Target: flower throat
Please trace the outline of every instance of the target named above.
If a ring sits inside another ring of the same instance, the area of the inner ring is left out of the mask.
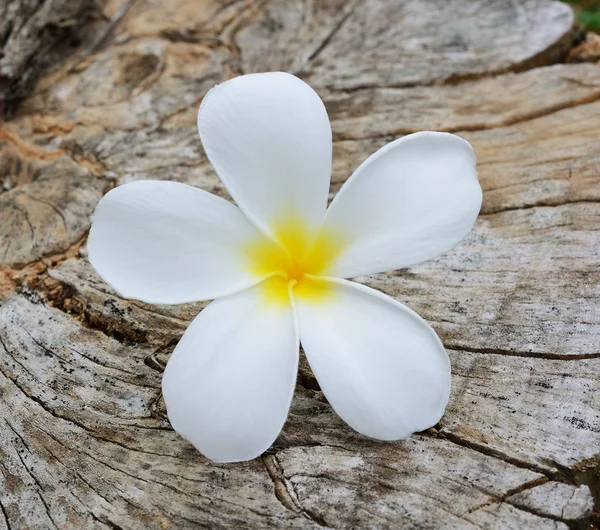
[[[265,295],[267,302],[288,302],[291,290],[296,295],[315,299],[329,295],[332,289],[330,284],[317,277],[326,276],[342,248],[341,240],[330,233],[320,232],[316,235],[312,234],[305,222],[297,216],[289,215],[275,224],[274,235],[276,242],[264,237],[248,246],[246,252],[250,259],[250,265],[253,273],[260,276],[272,275],[264,283]]]

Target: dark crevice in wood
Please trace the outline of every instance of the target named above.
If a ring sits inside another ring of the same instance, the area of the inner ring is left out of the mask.
[[[151,478],[147,480],[138,475],[135,475],[124,470],[122,467],[118,468],[105,461],[98,458],[90,452],[86,451],[81,452],[102,466],[104,466],[118,473],[121,473],[135,480],[137,480],[146,484],[154,484],[165,488],[176,493],[186,496],[199,497],[212,503],[213,499],[211,497],[197,493],[189,493],[167,483]],[[247,506],[242,507],[260,516],[264,516],[265,513]],[[123,494],[121,497],[124,501],[139,509],[142,509],[140,507],[134,504],[119,490]],[[222,499],[220,501],[239,508],[242,506],[229,500]],[[59,441],[48,433],[46,433],[58,442]]]
[[[274,455],[267,455],[261,458],[269,475],[274,485],[275,495],[282,505],[287,509],[297,513],[301,513],[301,508],[299,507],[291,496],[286,486],[283,481],[283,477],[279,467],[279,463]]]
[[[564,518],[564,512],[566,508],[567,508],[569,504],[573,499],[577,492],[578,491],[574,489],[572,494],[568,501],[565,504],[561,510],[560,520]]]
[[[548,478],[544,476],[522,484],[516,487],[509,490],[503,495],[499,497],[493,496],[493,498],[487,502],[472,508],[466,513],[470,514],[493,504],[507,502],[507,498],[511,496],[533,488],[545,483],[548,482]],[[518,509],[521,507],[514,506]]]
[[[497,501],[493,500],[483,504],[469,511],[468,513],[472,514],[480,510],[496,504],[501,504],[505,503],[510,505],[517,510],[535,515],[537,517],[548,520],[545,523],[549,523],[552,521],[559,521],[564,523],[564,521],[561,521],[547,514],[537,513],[533,511],[513,504],[507,501],[501,500]]]
[[[54,520],[51,513],[49,505],[43,495],[44,488],[32,471],[29,468],[21,455],[19,450],[15,447],[15,452],[27,474],[32,478],[36,486],[36,492],[40,500],[53,527],[59,529],[60,527]],[[31,455],[31,449],[29,445],[11,424],[5,418],[5,423],[18,438]]]
[[[72,488],[69,493],[77,500],[86,512],[89,515],[96,520],[96,517],[92,510],[77,494],[75,488]],[[58,464],[68,473],[71,471],[47,444],[43,444],[44,451],[51,455]],[[55,437],[47,433],[41,426],[34,422],[29,425],[51,439],[61,447],[64,444]],[[90,487],[91,491],[102,498],[110,505],[111,503],[104,497],[100,495],[97,491]],[[77,471],[73,471],[77,477],[81,478]],[[87,482],[81,479],[81,482],[89,486]]]
[[[113,504],[113,502],[105,496],[101,494],[98,490],[93,487],[88,480],[84,478],[80,472],[75,468],[74,473],[79,479],[83,483],[96,495],[103,499],[107,504],[109,506]],[[43,431],[47,434],[55,441],[62,444],[58,439],[45,431]]]
[[[63,212],[55,205],[49,201],[31,196],[27,194],[24,194],[29,200],[43,204],[50,208],[60,217],[64,227],[65,231],[68,231],[67,221]]]
[[[303,508],[293,487],[285,478],[279,462],[275,454],[268,454],[261,458],[269,476],[273,482],[275,495],[278,500],[286,509],[298,514],[313,522],[321,527],[329,528],[324,519],[320,516]]]
[[[137,446],[132,448],[127,445],[116,440],[117,439],[108,438],[101,436],[95,431],[93,431],[87,428],[83,427],[88,434],[94,439],[118,446],[126,450],[138,453],[142,453],[156,456],[165,457],[172,456],[165,453],[161,453],[144,450]]]
[[[520,510],[530,513],[539,517],[545,518],[565,523],[570,528],[574,528],[570,524],[561,517],[558,517],[552,514],[546,513],[542,511],[536,510],[530,507],[517,504],[510,501],[510,499],[505,499],[507,503]]]
[[[100,34],[96,37],[92,43],[78,54],[79,59],[69,68],[69,72],[73,72],[76,71],[78,65],[90,55],[97,51],[106,41],[109,36],[114,30],[123,17],[124,17],[132,6],[137,0],[125,0],[110,21]]]
[[[51,290],[44,289],[43,282],[40,282],[40,286],[36,289],[47,299],[51,306],[71,315],[79,316],[83,324],[90,329],[100,331],[106,335],[124,344],[138,344],[147,342],[147,337],[144,331],[126,324],[119,316],[111,317],[106,315],[87,306],[87,303],[84,297],[80,296],[76,288],[62,282],[58,282],[58,286]]]
[[[549,467],[553,467],[555,471],[540,467],[530,462],[526,462],[479,443],[467,440],[456,434],[442,428],[439,436],[453,443],[501,460],[510,464],[542,474],[546,477],[540,479],[540,483],[530,486],[534,487],[549,481],[560,482],[575,486],[588,485],[593,495],[595,512],[600,511],[600,452],[596,457],[574,465],[570,468],[562,465],[554,460],[545,462]],[[511,502],[508,498],[530,488],[517,488],[508,492],[501,501]],[[537,513],[519,505],[515,507],[534,514],[559,521],[555,516],[544,513]]]
[[[331,448],[341,451],[353,453],[353,450],[335,443],[323,443],[313,440],[304,440],[294,443],[289,443],[284,439],[278,438],[273,444],[272,448],[267,452],[275,454],[281,450],[293,448],[312,448],[316,447]],[[293,412],[289,413],[293,415]]]
[[[565,201],[542,201],[538,203],[527,205],[486,210],[485,213],[481,213],[479,217],[485,217],[500,214],[506,212],[524,210],[531,210],[536,208],[557,207],[568,205],[585,204],[600,204],[600,200],[596,199],[577,199],[579,200]]]
[[[547,469],[525,461],[516,458],[482,444],[467,440],[443,427],[439,433],[439,437],[443,438],[453,443],[473,450],[492,457],[496,458],[520,468],[527,469],[544,475],[551,480],[560,481],[558,472],[552,472]]]
[[[6,509],[2,503],[1,499],[0,502],[0,510],[2,513],[8,530],[12,530],[11,524]]]
[[[368,83],[342,88],[329,85],[324,86],[331,92],[346,93],[352,93],[364,90],[373,89],[414,88],[416,87],[458,85],[471,81],[488,78],[510,73],[519,73],[538,68],[564,63],[570,51],[583,41],[585,35],[578,27],[574,27],[559,40],[533,57],[521,62],[513,64],[507,67],[494,69],[483,72],[456,75],[424,82],[379,83],[379,84]]]
[[[487,72],[483,74],[463,75],[453,76],[446,79],[441,83],[445,85],[458,84],[474,79],[478,79],[495,76],[506,73],[518,73],[545,66],[564,63],[566,60],[570,51],[581,43],[585,38],[585,33],[575,24],[570,31],[564,34],[562,38],[557,41],[547,48],[541,51],[536,55],[518,63],[512,65],[507,68]]]
[[[511,497],[525,491],[540,486],[550,481],[545,477],[540,477],[510,490],[502,496],[490,502],[485,503],[467,512],[471,513],[496,503],[508,503],[517,509],[531,514],[541,518],[557,521],[564,523],[572,530],[582,530],[582,528],[586,528],[589,521],[577,520],[579,521],[564,520],[564,510],[568,505],[569,501],[564,505],[560,516],[559,516],[539,510],[511,501]],[[575,496],[578,490],[574,489],[572,494],[571,499]]]
[[[45,411],[54,417],[61,420],[68,422],[95,437],[100,438],[95,430],[88,427],[75,419],[64,414],[53,408],[47,403],[31,392],[26,390],[18,381],[18,377],[12,377],[0,366],[0,375],[4,376],[9,381],[28,399],[37,404]],[[26,368],[7,347],[0,335],[0,344],[8,355],[27,373]],[[165,430],[173,430],[169,427],[159,425],[151,426],[140,424],[134,424],[131,428],[142,429]]]
[[[600,90],[573,101],[558,103],[549,107],[511,118],[493,124],[481,123],[465,124],[449,127],[441,126],[435,129],[440,132],[456,133],[467,132],[474,132],[498,129],[515,125],[551,115],[564,110],[600,101]],[[349,141],[356,141],[378,139],[408,135],[421,131],[421,129],[403,128],[398,128],[381,134],[377,134],[362,136],[344,135],[343,133],[334,133],[334,142]],[[335,118],[333,122],[335,125]]]
[[[548,482],[548,478],[544,476],[525,483],[517,487],[513,488],[509,490],[501,497],[500,501],[505,501],[507,498],[532,488],[539,486]]]
[[[577,463],[571,467],[567,467],[555,461],[549,462],[552,465],[557,468],[564,482],[576,485],[586,485],[590,488],[594,501],[594,512],[591,518],[598,523],[600,520],[600,451],[596,456]]]
[[[318,47],[311,53],[306,62],[306,64],[299,70],[302,70],[307,67],[310,63],[312,61],[319,56],[332,40],[337,33],[338,33],[349,18],[353,15],[355,10],[361,4],[356,0],[348,9],[348,11],[340,20],[330,31],[325,37]]]
[[[167,365],[160,359],[159,354],[166,354],[170,355],[174,350],[180,339],[178,338],[173,338],[162,346],[159,346],[153,354],[147,356],[144,360],[144,364],[150,368],[160,373],[163,373]]]
[[[502,122],[492,126],[475,124],[471,127],[462,127],[458,128],[454,131],[447,132],[458,132],[459,129],[465,131],[475,131],[495,129],[506,127],[551,115],[560,111],[595,102],[600,100],[600,91],[592,93],[573,101],[560,103],[557,103],[546,108],[531,112],[511,119],[507,119]]]
[[[508,350],[493,348],[487,348],[467,347],[446,342],[444,345],[449,350],[463,351],[469,353],[477,353],[499,355],[515,357],[520,357],[535,358],[549,360],[574,361],[589,359],[595,359],[600,358],[600,353],[572,354],[565,354],[545,352],[531,352]]]
[[[516,503],[509,498],[504,501],[518,509],[536,516],[560,522],[566,524],[570,530],[577,530],[588,529],[589,520],[585,521],[579,520],[580,521],[564,520],[564,511],[568,505],[568,501],[563,508],[560,517],[531,507]],[[574,489],[571,499],[578,492]],[[582,528],[582,522],[584,526]]]
[[[36,403],[45,410],[51,414],[56,417],[61,417],[56,414],[39,398],[31,393],[28,393],[17,381],[17,377],[12,378],[4,371],[0,364],[0,374],[13,383],[23,394],[27,398]],[[13,360],[16,363],[22,368],[25,373],[28,373],[27,369],[16,357],[13,352],[9,350],[0,334],[0,344],[4,350]]]
[[[107,518],[101,519],[97,516],[90,510],[88,513],[94,520],[112,530],[125,530],[124,528],[114,523],[108,519]]]

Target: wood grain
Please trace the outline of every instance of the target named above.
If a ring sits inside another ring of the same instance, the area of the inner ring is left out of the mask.
[[[0,130],[0,529],[157,528],[542,528],[582,530],[600,521],[600,273],[598,267],[600,243],[600,65],[577,48],[580,38],[567,5],[543,0],[422,2],[286,0],[246,1],[139,0],[98,2],[84,15],[86,3],[54,2],[0,4],[0,36],[4,43],[0,71],[14,65],[2,97],[23,100]],[[85,240],[95,203],[113,186],[140,179],[165,179],[188,183],[229,198],[203,153],[195,127],[197,107],[210,86],[244,72],[290,70],[311,83],[323,98],[332,121],[334,152],[331,197],[365,158],[396,137],[426,128],[455,132],[474,144],[484,196],[483,210],[472,233],[456,249],[419,266],[358,279],[409,305],[433,325],[452,357],[453,385],[449,406],[439,425],[399,443],[373,441],[354,432],[333,413],[303,357],[290,417],[274,446],[256,461],[219,466],[206,460],[170,428],[160,391],[161,372],[180,336],[205,303],[161,307],[121,298],[98,277],[86,259]],[[5,21],[21,19],[21,27],[47,27],[49,5],[56,7],[55,19],[80,21],[67,26],[70,35],[87,34],[69,52],[54,44],[66,35],[23,34]],[[48,48],[45,59],[29,73],[27,59]]]

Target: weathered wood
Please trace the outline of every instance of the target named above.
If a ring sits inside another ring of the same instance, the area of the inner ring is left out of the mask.
[[[506,210],[545,205],[557,205],[574,201],[597,200],[600,192],[597,185],[597,168],[600,145],[595,135],[600,112],[600,102],[579,105],[510,126],[477,131],[457,131],[460,135],[472,143],[478,156],[478,171],[484,194],[483,214],[497,213]],[[353,168],[375,150],[394,137],[384,136],[357,140],[339,141],[334,146],[334,182],[342,182]]]
[[[350,92],[338,91],[322,91],[332,123],[334,138],[342,140],[406,134],[422,130],[441,130],[449,132],[485,130],[513,124],[600,99],[600,73],[595,64],[583,63],[576,66],[566,66],[562,64],[538,68],[520,73],[513,73],[442,87],[434,86],[399,88],[366,88]]]
[[[12,119],[0,128],[0,528],[362,528],[586,528],[600,494],[600,335],[598,262],[600,209],[600,67],[578,43],[569,7],[549,1],[356,2],[286,1],[111,0],[103,4],[102,18],[68,61],[57,49],[52,71],[43,76]],[[456,132],[474,144],[484,196],[483,211],[472,234],[452,252],[410,269],[360,278],[417,310],[439,333],[452,358],[453,386],[449,406],[439,425],[404,442],[378,442],[356,434],[333,413],[303,358],[290,417],[274,446],[258,460],[221,466],[209,462],[170,429],[160,392],[160,374],[178,339],[204,303],[160,307],[120,298],[99,279],[85,258],[85,238],[94,204],[112,186],[139,179],[169,179],[190,183],[228,198],[199,144],[195,123],[198,104],[210,86],[239,73],[278,69],[293,71],[309,81],[322,96],[330,114],[334,136],[333,195],[361,161],[396,136],[428,128]],[[45,35],[34,46],[49,46]]]
[[[587,528],[587,516],[592,513],[593,505],[592,500],[585,487],[575,487],[555,482],[549,482],[516,494],[506,500],[514,505],[535,513],[542,513],[568,522],[572,528],[579,528],[583,530]],[[578,519],[583,516],[583,520]]]
[[[202,94],[226,77],[226,62],[228,58],[221,50],[208,48],[185,42],[171,42],[165,39],[153,38],[140,38],[121,46],[116,46],[99,55],[90,58],[82,74],[75,71],[56,79],[37,96],[28,101],[24,108],[29,112],[38,112],[47,117],[59,116],[63,121],[118,129],[132,129],[149,126],[158,127],[166,117],[198,104]]]
[[[97,14],[97,4],[91,0],[22,0],[16,1],[4,0],[0,5],[0,118],[10,111],[27,93],[48,64],[55,62],[72,51],[75,43],[80,42],[85,33],[81,31],[81,26]],[[86,30],[89,37],[93,30],[89,26]]]
[[[439,526],[445,522],[466,527],[476,511],[548,480],[544,475],[432,436],[419,435],[402,444],[374,442],[354,433],[334,415],[320,393],[299,388],[289,421],[278,442],[279,452],[247,464],[231,466],[209,463],[169,428],[160,404],[160,374],[147,361],[155,349],[144,346],[126,346],[98,332],[86,329],[61,312],[47,307],[35,294],[7,297],[0,307],[0,344],[3,352],[1,366],[4,431],[0,432],[0,448],[3,458],[4,510],[23,527],[54,523],[58,528],[103,522],[131,528],[141,521],[159,528],[163,521],[184,526],[187,519],[218,528],[233,524],[248,527],[276,524],[345,526],[350,525],[387,525],[401,516],[408,527]],[[549,522],[517,511],[515,519],[543,525]],[[55,487],[64,483],[68,490]]]
[[[445,2],[413,0],[399,3],[377,0],[350,3],[345,10],[332,3],[308,2],[289,2],[279,0],[266,5],[249,25],[238,32],[236,41],[240,47],[245,71],[261,71],[276,68],[301,72],[314,86],[342,89],[420,85],[450,81],[513,70],[519,70],[551,63],[564,55],[572,38],[573,15],[569,7],[561,3],[532,0],[525,2],[475,2],[463,1]],[[328,30],[322,38],[323,26]]]
[[[5,155],[0,160],[8,165],[12,163],[12,169],[24,166],[24,171],[33,182],[10,189],[0,196],[0,264],[23,265],[39,259],[43,256],[64,251],[83,237],[89,228],[91,214],[97,202],[107,188],[107,183],[94,177],[88,170],[67,157],[62,157],[52,162],[38,161],[30,157],[22,162],[20,158],[11,158]]]
[[[159,346],[178,339],[201,309],[206,306],[206,302],[193,303],[174,306],[159,306],[136,301],[123,300],[99,278],[87,260],[81,259],[71,259],[64,262],[58,267],[49,271],[50,278],[45,279],[40,288],[53,305],[78,316],[91,327],[100,327],[108,334],[130,342],[145,342]]]

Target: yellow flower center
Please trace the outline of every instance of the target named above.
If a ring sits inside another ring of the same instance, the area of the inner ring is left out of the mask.
[[[259,276],[272,275],[263,285],[266,302],[271,303],[288,302],[290,290],[294,291],[295,296],[316,299],[329,295],[333,287],[330,283],[319,280],[318,276],[325,276],[342,249],[342,240],[333,234],[322,231],[313,235],[299,216],[289,215],[275,223],[274,233],[276,242],[264,237],[257,241],[251,242],[245,250],[250,262],[252,273]]]

